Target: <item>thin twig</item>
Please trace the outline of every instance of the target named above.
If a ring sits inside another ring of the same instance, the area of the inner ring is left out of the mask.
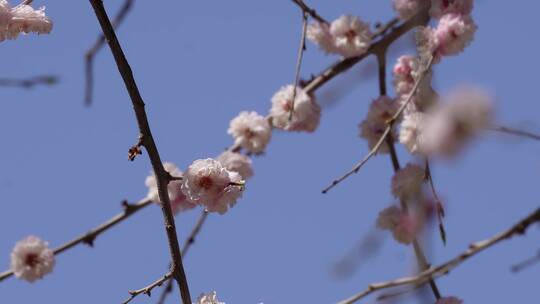
[[[370,284],[367,289],[345,300],[338,303],[341,304],[349,304],[354,303],[378,290],[386,289],[399,286],[415,284],[422,284],[431,279],[434,279],[440,276],[448,274],[454,268],[458,266],[468,259],[502,241],[509,239],[515,235],[523,235],[531,224],[536,222],[540,222],[540,207],[526,217],[510,228],[488,239],[471,244],[468,249],[452,259],[438,266],[425,271],[415,276],[409,277],[405,277],[385,282]]]
[[[83,243],[92,247],[96,238],[103,233],[126,219],[135,213],[152,204],[153,202],[149,199],[145,198],[134,204],[130,204],[125,201],[121,203],[125,211],[116,215],[105,222],[90,230],[84,234],[65,243],[53,249],[54,254],[57,255],[72,248],[77,245]],[[0,282],[12,276],[14,272],[8,270],[0,273]]]
[[[540,251],[538,251],[538,253],[534,256],[527,259],[516,264],[511,267],[511,271],[515,273],[522,271],[522,270],[540,262]]]
[[[11,87],[20,87],[26,89],[30,89],[37,85],[53,85],[58,83],[58,77],[53,75],[44,75],[42,76],[37,76],[25,79],[1,78],[0,79],[0,86]]]
[[[427,180],[431,190],[433,197],[435,200],[435,211],[437,215],[440,236],[442,240],[445,246],[447,242],[447,234],[444,225],[443,219],[445,215],[444,207],[437,193],[434,183],[428,157],[425,160],[425,176]]]
[[[427,66],[422,69],[411,91],[405,100],[405,101],[391,119],[388,120],[386,129],[385,130],[377,142],[374,146],[364,158],[359,162],[349,171],[342,176],[334,180],[329,186],[322,190],[322,193],[327,193],[331,189],[351,175],[358,172],[363,165],[374,155],[376,154],[390,133],[395,123],[412,99],[424,77],[431,67],[433,63],[433,56],[430,56],[428,61]]]
[[[527,131],[508,127],[504,126],[493,126],[488,129],[491,131],[504,133],[512,135],[524,137],[540,141],[540,135]]]
[[[123,302],[123,304],[127,304],[128,303],[136,297],[141,294],[145,294],[149,296],[150,297],[151,296],[151,292],[154,288],[162,285],[163,283],[171,278],[173,274],[173,272],[171,271],[159,279],[157,280],[145,287],[137,290],[130,290],[129,293],[130,293],[130,297]]]
[[[93,98],[94,75],[93,68],[93,60],[95,56],[105,43],[105,36],[101,33],[96,40],[93,45],[89,48],[85,54],[85,95],[84,99],[85,105],[90,106],[92,102]],[[112,22],[113,28],[117,29],[119,25],[120,25],[131,8],[134,0],[125,0],[125,1]]]
[[[168,194],[167,186],[170,181],[167,173],[164,168],[149,125],[145,108],[145,104],[139,91],[130,66],[119,43],[114,30],[101,0],[89,0],[92,6],[112,53],[127,90],[130,96],[137,121],[139,132],[142,136],[144,146],[150,159],[153,169],[156,178],[159,198],[164,220],[164,225],[168,240],[171,258],[171,268],[173,277],[178,283],[181,293],[181,297],[184,304],[191,304],[191,298],[187,280],[184,269],[173,215]]]
[[[307,24],[307,19],[308,15],[306,11],[302,11],[302,31],[301,35],[300,44],[298,51],[295,73],[294,88],[292,98],[292,103],[288,119],[290,124],[292,120],[295,107],[296,92],[300,78],[300,73],[303,55],[306,48],[305,42],[306,38]]]
[[[313,18],[322,23],[328,24],[330,23],[316,13],[316,11],[305,4],[303,0],[292,0],[292,2],[298,5],[302,10],[304,12],[308,14]]]

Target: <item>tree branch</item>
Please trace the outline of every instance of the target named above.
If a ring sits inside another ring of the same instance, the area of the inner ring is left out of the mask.
[[[349,304],[354,303],[376,291],[404,285],[418,284],[422,284],[429,280],[448,274],[454,268],[458,266],[468,259],[500,242],[511,238],[515,235],[523,235],[531,224],[536,222],[540,222],[540,207],[526,217],[510,228],[488,239],[471,244],[468,249],[452,259],[438,266],[425,271],[415,276],[409,277],[405,277],[385,282],[370,284],[367,289],[343,301],[338,304]]]
[[[173,273],[172,270],[165,275],[164,276],[145,287],[137,290],[130,290],[129,292],[131,296],[126,300],[122,304],[127,304],[128,303],[136,297],[141,294],[145,294],[149,296],[150,298],[151,294],[151,291],[156,287],[161,286],[164,282],[168,280],[172,277]]]
[[[303,0],[292,0],[292,2],[299,6],[302,10],[304,13],[308,14],[313,18],[322,23],[328,24],[330,23],[316,13],[316,11],[305,4]]]
[[[496,132],[504,133],[512,135],[524,137],[540,141],[540,135],[527,131],[508,127],[502,126],[493,126],[488,129],[488,130]]]
[[[294,88],[292,98],[292,105],[289,114],[289,124],[292,120],[295,106],[296,92],[300,78],[300,73],[303,55],[306,48],[305,42],[306,38],[307,24],[307,15],[306,11],[302,11],[302,31],[300,41],[300,45],[298,50],[297,61],[296,65],[295,72]]]
[[[177,281],[181,292],[181,296],[184,304],[191,304],[191,298],[187,281],[184,269],[173,216],[168,195],[167,186],[169,182],[168,175],[164,168],[158,151],[152,135],[145,110],[145,104],[141,96],[139,91],[131,69],[117,38],[111,23],[101,0],[90,0],[90,1],[115,60],[118,69],[121,75],[132,102],[143,144],[147,152],[151,162],[157,182],[159,198],[164,220],[164,224],[168,240],[170,252],[173,278]]]
[[[122,203],[124,210],[123,212],[113,217],[82,235],[61,245],[53,250],[54,254],[57,255],[61,253],[70,249],[79,244],[84,243],[92,247],[96,238],[100,235],[114,226],[120,223],[135,213],[152,204],[153,202],[146,198],[134,204],[129,204],[125,201]],[[12,277],[13,273],[10,269],[1,273],[0,274],[0,281]]]
[[[85,54],[85,95],[84,99],[85,105],[90,106],[92,102],[93,96],[94,77],[93,66],[93,60],[98,51],[102,48],[105,43],[105,38],[103,34],[100,34],[93,45],[89,48]],[[131,8],[134,0],[125,0],[124,4],[120,9],[112,22],[113,28],[116,29],[120,25]]]
[[[25,79],[4,78],[0,78],[0,86],[11,87],[20,87],[26,89],[30,89],[37,85],[53,85],[58,83],[58,77],[53,75],[43,75],[41,76],[37,76]]]

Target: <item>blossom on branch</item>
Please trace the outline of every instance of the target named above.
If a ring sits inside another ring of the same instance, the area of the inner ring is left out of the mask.
[[[393,69],[393,83],[396,93],[398,96],[398,102],[401,104],[407,101],[408,96],[412,90],[419,76],[421,67],[419,58],[409,55],[405,55],[398,58],[398,60]],[[418,111],[424,111],[431,107],[437,98],[437,94],[431,86],[432,73],[431,70],[424,75],[422,80],[417,89],[415,94],[405,109],[405,114]]]
[[[325,53],[336,53],[336,50],[332,36],[330,33],[330,28],[329,24],[317,21],[315,21],[308,25],[306,32],[306,37],[314,43],[318,45]]]
[[[170,205],[173,213],[176,214],[183,211],[191,209],[197,206],[197,204],[186,197],[181,190],[182,180],[171,180],[167,186]],[[145,183],[148,188],[147,198],[155,202],[160,202],[158,193],[157,182],[155,176],[152,171],[151,174],[146,178]],[[168,162],[164,162],[163,165],[165,169],[171,176],[176,177],[182,177],[182,172],[172,163]]]
[[[398,109],[398,104],[393,100],[386,96],[381,96],[374,100],[371,104],[368,111],[367,118],[361,122],[359,126],[360,132],[360,136],[368,141],[369,149],[372,149],[380,139],[387,127],[387,121],[394,116]],[[382,143],[377,153],[388,153],[388,145]],[[391,135],[395,137],[395,129],[392,129]]]
[[[193,162],[184,174],[181,186],[182,192],[186,195],[188,199],[203,205],[208,212],[216,212],[223,214],[231,207],[235,204],[237,199],[241,196],[243,189],[243,180],[239,173],[228,171],[219,161],[209,158],[207,159],[200,159]]]
[[[413,241],[420,230],[421,226],[418,220],[413,216],[404,211],[400,208],[396,206],[391,206],[382,210],[379,214],[377,220],[377,226],[379,229],[391,231],[394,239],[398,242],[404,244],[409,244]]]
[[[196,304],[225,304],[224,302],[220,302],[215,291],[213,291],[206,294],[202,294],[200,295],[195,303]]]
[[[415,164],[408,163],[405,167],[398,170],[396,172],[392,178],[391,189],[392,194],[397,198],[404,200],[406,200],[417,197],[421,194],[423,182],[425,177],[425,173],[423,168]]]
[[[473,8],[473,0],[432,0],[431,7],[429,12],[432,18],[440,19],[443,15],[448,14],[457,14],[466,15],[470,14]]]
[[[242,111],[238,116],[231,120],[229,128],[227,132],[235,138],[235,144],[245,149],[251,153],[262,153],[270,140],[271,136],[271,127],[267,119],[253,111],[252,112]]]
[[[272,124],[277,128],[289,131],[295,131],[314,132],[319,125],[321,114],[321,109],[313,97],[305,92],[303,89],[296,87],[296,94],[294,85],[287,85],[282,87],[275,93],[271,99],[272,105],[270,112],[270,116],[272,120]],[[294,93],[294,108],[292,118],[293,119],[289,120],[290,112],[293,107],[293,97]]]
[[[253,176],[252,162],[249,157],[236,152],[224,151],[217,159],[226,169],[230,171],[239,173],[241,175],[242,179],[246,180]]]
[[[31,235],[17,242],[11,253],[11,269],[16,277],[31,282],[41,278],[52,271],[55,265],[55,259],[54,252],[48,248],[48,243],[35,236]]]
[[[414,16],[418,12],[425,0],[393,0],[393,6],[394,10],[398,13],[400,18],[404,20],[408,19]]]
[[[370,29],[369,24],[363,21],[358,17],[348,15],[344,15],[333,21],[330,26],[330,33],[333,39],[336,52],[346,58],[358,56],[364,54],[368,49],[371,43],[371,40],[373,35]]]
[[[20,33],[26,34],[32,32],[39,34],[47,34],[52,30],[53,24],[51,20],[45,15],[45,9],[44,7],[34,10],[30,5],[20,4],[12,8],[6,0],[0,0],[0,41],[7,39],[16,39]]]
[[[404,145],[411,154],[422,153],[421,148],[422,150],[423,145],[422,141],[423,139],[422,135],[423,125],[426,119],[426,114],[419,112],[411,112],[404,116],[400,126],[399,137],[399,142]]]

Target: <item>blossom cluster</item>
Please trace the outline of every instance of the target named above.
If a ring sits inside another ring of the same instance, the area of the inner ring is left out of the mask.
[[[33,9],[30,5],[22,4],[13,7],[5,0],[0,0],[0,41],[8,39],[16,39],[20,33],[26,34],[31,32],[39,34],[47,34],[52,30],[53,24],[51,20],[45,14],[45,8]]]
[[[332,53],[340,55],[346,58],[358,56],[365,54],[371,43],[373,34],[370,29],[369,24],[363,21],[358,17],[347,15],[343,15],[329,24],[321,21],[316,21],[310,24],[307,29],[306,37],[327,53]]]
[[[41,278],[52,271],[55,265],[55,259],[54,252],[48,247],[48,243],[35,236],[31,235],[17,242],[11,253],[11,263],[10,267],[16,277],[31,282]]]

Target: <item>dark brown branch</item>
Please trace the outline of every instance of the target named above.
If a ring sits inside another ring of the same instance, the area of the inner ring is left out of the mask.
[[[181,296],[184,304],[191,304],[191,298],[182,260],[174,219],[169,200],[167,186],[170,181],[167,173],[164,168],[157,148],[152,135],[145,110],[145,104],[141,96],[135,80],[130,66],[126,58],[101,0],[90,0],[90,2],[111,50],[116,63],[132,102],[139,130],[142,137],[142,142],[149,156],[156,178],[159,198],[164,220],[164,225],[168,240],[171,258],[171,270],[174,278],[177,282],[181,292]]]
[[[85,54],[85,95],[84,99],[85,105],[90,106],[92,102],[93,98],[94,75],[93,68],[93,60],[95,56],[105,43],[105,38],[103,34],[100,34],[93,45],[89,48]],[[112,22],[113,29],[117,29],[119,25],[120,25],[131,8],[134,0],[125,0],[125,1]]]
[[[422,284],[432,279],[448,274],[451,270],[477,254],[497,244],[502,241],[507,240],[516,235],[523,235],[531,224],[540,222],[540,207],[526,217],[510,228],[486,240],[471,244],[468,249],[452,259],[438,266],[425,271],[415,276],[401,278],[380,283],[370,284],[367,289],[343,301],[338,304],[349,304],[354,303],[376,291],[404,285],[418,284]]]
[[[79,244],[84,243],[92,247],[96,238],[100,235],[114,226],[120,223],[135,213],[152,204],[153,202],[148,199],[144,199],[134,204],[129,204],[125,201],[122,203],[124,210],[123,212],[118,214],[102,224],[92,229],[86,233],[80,236],[61,245],[53,250],[54,254],[57,255],[61,253],[70,249]],[[13,272],[10,270],[0,273],[0,281],[12,276]]]
[[[524,137],[540,141],[540,135],[528,131],[502,126],[494,126],[488,129],[492,131],[504,133],[512,135]]]
[[[25,79],[1,78],[0,79],[0,86],[11,87],[20,87],[26,89],[30,89],[37,85],[53,85],[58,83],[58,77],[53,75],[44,75],[42,76],[37,76]]]
[[[305,4],[303,0],[292,0],[292,2],[296,4],[301,8],[303,12],[308,14],[313,18],[319,22],[327,24],[329,24],[330,23],[316,13],[316,11]]]
[[[434,183],[428,158],[426,158],[425,163],[425,177],[430,187],[433,197],[435,201],[435,211],[437,215],[440,236],[442,240],[445,246],[447,241],[447,236],[446,231],[444,225],[443,219],[445,215],[444,207],[437,193]]]

